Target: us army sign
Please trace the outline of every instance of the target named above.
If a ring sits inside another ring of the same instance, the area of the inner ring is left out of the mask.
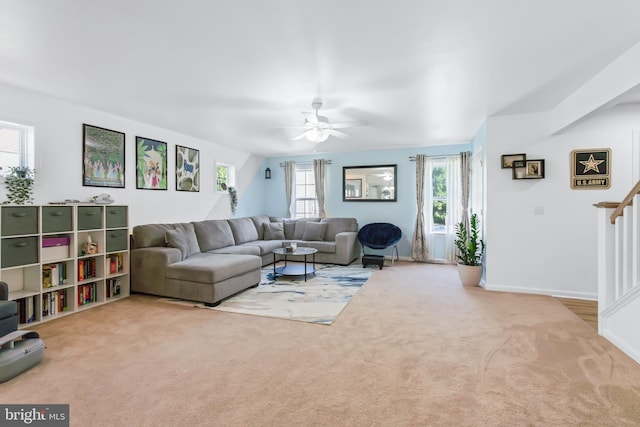
[[[571,188],[576,189],[606,189],[610,187],[610,149],[594,149],[590,150],[573,150],[571,154],[572,161],[571,184]]]

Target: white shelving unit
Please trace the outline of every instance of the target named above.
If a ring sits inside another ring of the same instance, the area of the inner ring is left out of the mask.
[[[79,204],[74,205],[17,206],[9,205],[0,206],[0,279],[9,285],[9,300],[17,300],[19,307],[20,326],[43,322],[126,297],[130,295],[128,207],[120,205]],[[88,248],[89,236],[93,245]]]

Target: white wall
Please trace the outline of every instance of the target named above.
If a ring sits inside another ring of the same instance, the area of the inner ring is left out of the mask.
[[[0,120],[32,126],[35,128],[36,168],[35,203],[40,204],[67,199],[87,201],[94,195],[105,192],[111,194],[118,204],[130,205],[130,221],[132,226],[145,223],[186,221],[229,217],[228,196],[214,192],[215,161],[236,165],[237,175],[236,184],[240,197],[258,170],[263,159],[213,142],[206,141],[65,102],[40,94],[0,84]],[[126,133],[126,165],[124,189],[89,187],[82,187],[82,123],[115,130]],[[168,191],[135,190],[135,135],[168,142]],[[175,144],[200,150],[201,175],[200,192],[195,193],[175,191]]]
[[[596,208],[592,205],[603,200],[621,201],[634,184],[631,177],[631,157],[632,129],[640,127],[640,105],[626,105],[597,113],[561,134],[548,136],[548,114],[533,114],[491,117],[487,122],[486,164],[487,188],[486,238],[487,242],[486,265],[486,289],[540,293],[580,298],[597,299],[596,247]],[[571,150],[592,148],[611,148],[612,184],[609,190],[571,190],[570,185]],[[511,180],[511,170],[500,169],[500,156],[509,153],[526,153],[528,159],[543,158],[546,164],[546,178],[542,180]],[[535,209],[543,209],[543,214],[534,214]]]

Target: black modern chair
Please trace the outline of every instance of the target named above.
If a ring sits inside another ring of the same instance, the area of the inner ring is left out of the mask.
[[[363,258],[362,256],[363,268],[370,264],[378,265],[381,270],[383,267],[384,259],[384,255],[377,255],[367,254],[365,248],[380,250],[392,247],[392,265],[396,258],[399,259],[397,244],[402,239],[402,232],[400,228],[393,224],[389,223],[371,223],[362,227],[358,233],[358,239],[363,248]]]

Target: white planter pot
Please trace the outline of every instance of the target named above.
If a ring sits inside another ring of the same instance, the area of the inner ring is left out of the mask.
[[[483,269],[482,265],[476,266],[471,266],[462,264],[458,264],[458,271],[461,281],[464,286],[478,286],[482,277]]]

